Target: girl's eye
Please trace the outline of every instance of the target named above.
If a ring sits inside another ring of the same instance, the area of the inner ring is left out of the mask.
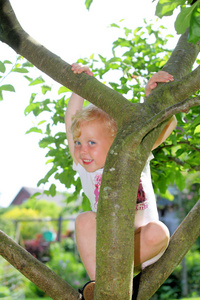
[[[77,146],[81,145],[82,144],[78,141],[74,141],[74,145]]]
[[[93,141],[89,141],[89,145],[94,145],[96,143]]]

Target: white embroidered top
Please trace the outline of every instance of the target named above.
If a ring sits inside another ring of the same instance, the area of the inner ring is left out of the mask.
[[[148,223],[152,221],[158,221],[158,215],[155,195],[153,189],[151,178],[150,169],[150,161],[153,157],[152,153],[148,159],[142,172],[138,192],[136,209],[135,222],[135,229]],[[90,202],[92,211],[96,212],[97,210],[99,193],[100,189],[101,180],[103,172],[103,169],[100,169],[94,172],[89,173],[79,164],[77,165],[73,162],[73,169],[79,173],[83,189],[85,194],[88,198]]]

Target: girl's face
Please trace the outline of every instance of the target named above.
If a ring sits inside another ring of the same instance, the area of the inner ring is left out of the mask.
[[[98,120],[92,121],[83,121],[80,125],[80,129],[81,135],[74,140],[74,155],[77,161],[84,167],[87,172],[93,172],[104,167],[106,159],[107,154],[113,141],[113,137],[110,136],[107,129],[105,124],[104,124]]]

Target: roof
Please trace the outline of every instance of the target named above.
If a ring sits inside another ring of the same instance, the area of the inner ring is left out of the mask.
[[[22,187],[13,200],[10,205],[19,205],[26,201],[27,200],[32,196],[37,193],[41,193],[35,197],[39,200],[39,199],[51,201],[56,203],[61,206],[65,206],[64,201],[66,198],[66,194],[62,193],[57,193],[53,198],[50,194],[49,196],[44,193],[44,190],[37,188],[26,187]]]

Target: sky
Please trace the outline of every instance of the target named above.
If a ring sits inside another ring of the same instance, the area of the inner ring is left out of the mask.
[[[112,0],[94,0],[89,11],[85,9],[84,0],[59,0],[55,1],[51,0],[10,0],[11,4],[20,23],[26,32],[35,39],[70,64],[74,62],[79,58],[89,57],[93,53],[100,54],[108,58],[111,53],[111,48],[113,40],[119,36],[119,31],[108,26],[113,23],[119,23],[120,19],[124,19],[122,24],[128,28],[136,28],[143,25],[143,19],[150,20],[155,20],[155,1],[152,5],[152,0],[143,0],[139,1],[127,0],[120,1]],[[0,102],[0,206],[7,207],[12,201],[21,188],[25,186],[30,187],[37,187],[37,182],[49,171],[49,166],[45,164],[46,160],[45,155],[46,151],[39,148],[38,143],[40,136],[36,134],[26,134],[24,133],[38,121],[32,116],[25,117],[24,112],[25,107],[29,104],[30,92],[25,81],[20,79],[16,82],[12,82],[12,75],[6,78],[5,81],[0,84],[11,83],[16,87],[16,93],[4,93],[4,100]],[[17,55],[11,48],[0,42],[0,61],[9,60],[15,62]],[[173,27],[174,19],[164,18],[159,22],[169,29],[169,33],[175,34]],[[64,191],[64,186],[57,183],[57,190]]]

